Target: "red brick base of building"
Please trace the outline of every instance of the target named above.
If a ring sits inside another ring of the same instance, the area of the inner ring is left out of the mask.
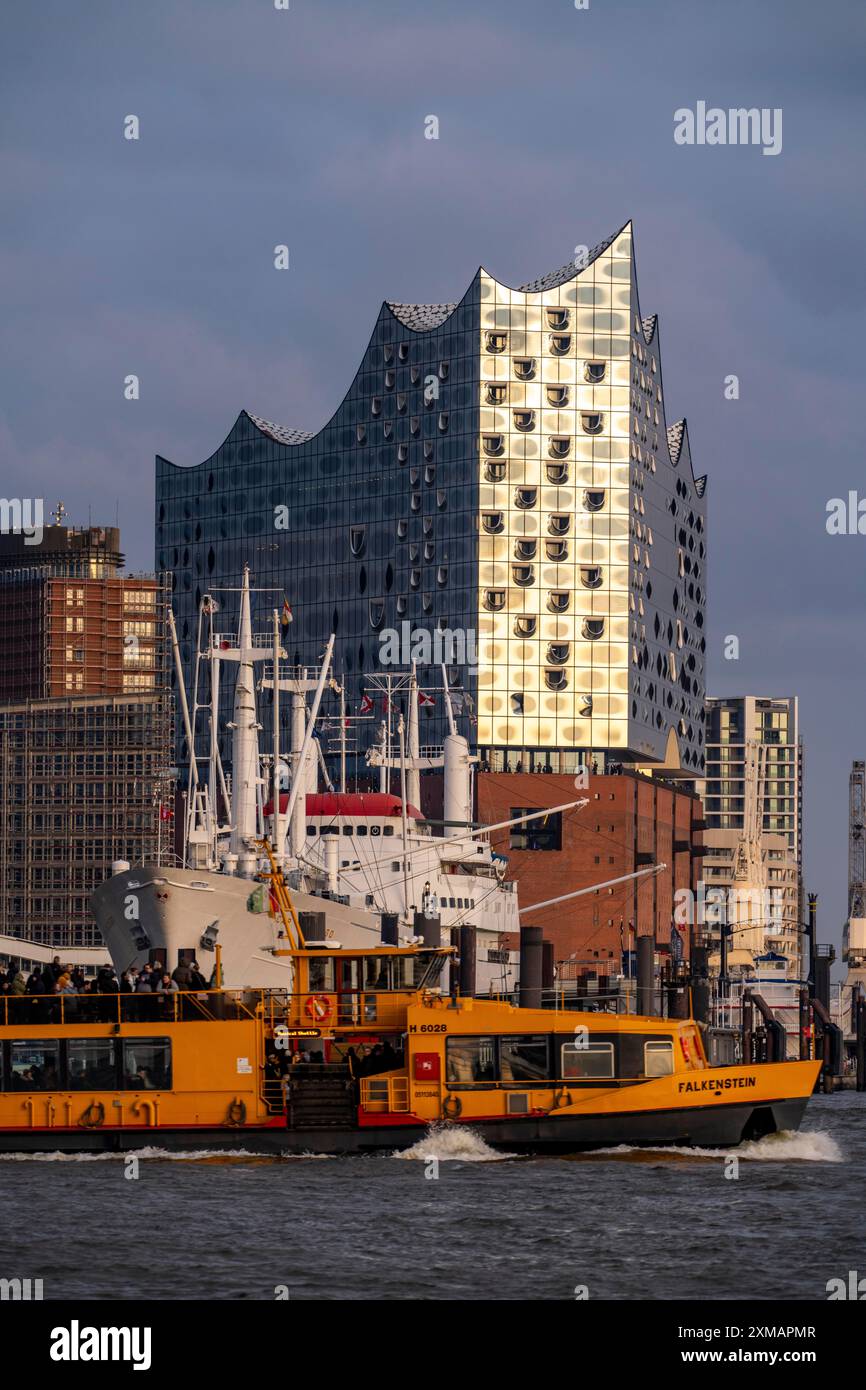
[[[588,798],[588,805],[492,833],[491,846],[508,859],[507,878],[518,881],[520,909],[660,863],[667,866],[661,873],[592,892],[582,897],[524,914],[523,923],[540,926],[554,945],[554,958],[604,974],[621,970],[623,953],[635,949],[636,936],[654,932],[660,951],[678,955],[679,942],[671,936],[674,896],[678,889],[695,889],[701,875],[702,803],[692,792],[637,773],[625,771],[619,775],[589,776],[587,789],[576,788],[573,776],[536,773],[478,773],[476,785],[476,816],[480,823],[494,824],[530,811]],[[688,956],[688,928],[682,928],[682,955]]]

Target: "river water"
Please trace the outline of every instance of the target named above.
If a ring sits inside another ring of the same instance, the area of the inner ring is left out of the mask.
[[[124,1157],[0,1156],[3,1277],[42,1278],[45,1299],[445,1299],[558,1300],[579,1297],[631,1300],[681,1298],[826,1299],[826,1281],[866,1269],[863,1186],[866,1157],[866,1096],[847,1093],[812,1099],[802,1131],[742,1145],[729,1156],[697,1151],[618,1149],[570,1158],[510,1157],[494,1154],[474,1133],[446,1128],[393,1157],[275,1159],[244,1154],[172,1155],[145,1149],[135,1167]]]

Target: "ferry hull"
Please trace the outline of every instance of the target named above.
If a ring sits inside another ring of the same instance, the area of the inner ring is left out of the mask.
[[[621,1146],[656,1147],[732,1148],[745,1140],[799,1128],[809,1097],[799,1097],[768,1102],[709,1105],[660,1111],[572,1116],[482,1119],[452,1122],[455,1128],[473,1129],[490,1147],[516,1153],[576,1153]],[[95,1130],[22,1130],[0,1132],[0,1152],[131,1153],[147,1148],[171,1152],[244,1151],[253,1154],[297,1156],[307,1154],[350,1155],[400,1151],[421,1141],[430,1133],[427,1123],[391,1123],[359,1127],[290,1130],[282,1125],[244,1126],[236,1129],[201,1127],[106,1127]]]

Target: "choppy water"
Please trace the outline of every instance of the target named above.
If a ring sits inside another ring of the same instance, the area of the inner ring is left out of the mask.
[[[0,1156],[1,1277],[43,1278],[45,1298],[274,1299],[277,1288],[292,1299],[571,1299],[582,1284],[593,1299],[762,1298],[826,1299],[826,1281],[866,1267],[863,1179],[866,1172],[866,1095],[847,1094],[813,1099],[802,1131],[740,1146],[737,1177],[725,1156],[705,1151],[616,1149],[570,1158],[511,1157],[492,1152],[474,1133],[442,1127],[411,1149],[388,1157],[278,1159],[247,1154],[173,1155],[143,1150],[136,1179],[127,1178],[124,1156]]]

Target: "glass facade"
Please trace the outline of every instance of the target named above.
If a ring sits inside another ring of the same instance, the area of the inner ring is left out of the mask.
[[[225,631],[236,628],[237,591],[245,563],[261,596],[253,627],[263,633],[285,593],[295,617],[284,642],[290,664],[314,666],[331,631],[336,633],[335,670],[345,678],[351,710],[357,710],[387,631],[462,634],[448,667],[449,681],[468,695],[458,722],[473,743],[486,750],[616,750],[622,758],[674,759],[698,771],[703,767],[705,482],[694,478],[684,423],[665,426],[657,321],[640,317],[630,223],[577,268],[573,265],[514,290],[480,270],[459,305],[384,304],[354,381],[333,418],[315,436],[288,430],[243,412],[214,456],[192,469],[157,460],[156,562],[175,574],[174,604],[185,670],[191,670],[201,596],[214,591]],[[422,744],[439,744],[446,730],[442,698],[422,708]],[[421,688],[442,685],[438,667],[420,663]]]

